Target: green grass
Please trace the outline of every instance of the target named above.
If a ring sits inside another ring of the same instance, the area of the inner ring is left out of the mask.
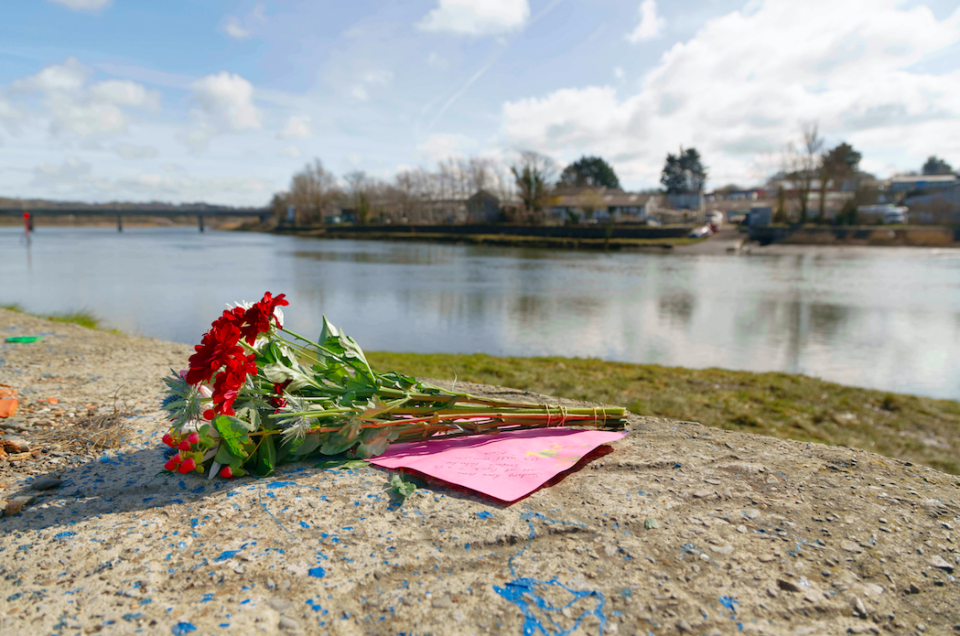
[[[628,407],[633,413],[699,422],[708,426],[792,439],[861,448],[887,456],[926,464],[947,473],[960,474],[960,402],[927,398],[845,386],[805,376],[776,373],[756,373],[718,369],[693,369],[609,362],[594,359],[546,358],[500,358],[484,355],[409,354],[376,352],[367,354],[372,366],[380,372],[393,370],[417,376],[466,381],[507,386],[552,395]]]
[[[52,314],[44,318],[53,322],[73,324],[81,326],[90,329],[98,329],[100,326],[100,319],[89,310],[80,310],[75,312]]]
[[[110,333],[120,334],[121,332],[115,329],[102,329],[101,324],[102,320],[91,311],[86,309],[69,312],[52,314],[48,315],[44,314],[35,314],[25,311],[21,305],[15,304],[4,305],[0,306],[0,309],[31,315],[35,317],[59,323],[74,324],[86,328],[106,331]]]

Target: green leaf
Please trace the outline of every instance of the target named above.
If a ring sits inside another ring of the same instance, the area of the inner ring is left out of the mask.
[[[237,456],[232,452],[227,444],[221,443],[213,460],[222,465],[230,465],[237,460],[242,460],[243,458]]]
[[[356,451],[357,456],[363,458],[373,457],[382,454],[391,442],[398,438],[399,432],[391,429],[395,427],[387,427],[378,429],[367,429],[362,432],[360,436],[360,443]]]
[[[355,419],[344,425],[340,431],[333,433],[329,433],[323,442],[320,451],[323,455],[335,455],[346,451],[353,447],[356,443],[360,425],[359,420]]]
[[[414,493],[417,486],[413,482],[406,480],[401,473],[395,473],[391,479],[390,484],[398,496],[405,499]]]
[[[339,338],[340,333],[336,327],[329,322],[325,316],[322,317],[323,325],[319,340],[320,344],[325,344],[329,338]]]
[[[337,459],[330,459],[319,462],[316,466],[318,469],[331,470],[337,468],[344,470],[352,470],[362,468],[369,466],[369,463],[361,459],[339,458]]]
[[[231,453],[238,457],[246,457],[247,453],[243,449],[243,445],[251,441],[248,432],[250,432],[248,423],[238,418],[225,415],[219,415],[213,420],[214,425],[221,437],[228,447]]]
[[[276,463],[276,452],[272,436],[265,436],[258,449],[255,474],[260,477],[264,477],[270,475],[274,470]]]
[[[304,456],[309,454],[316,450],[320,445],[320,433],[308,433],[303,439],[294,441],[289,445],[291,454],[299,456]]]

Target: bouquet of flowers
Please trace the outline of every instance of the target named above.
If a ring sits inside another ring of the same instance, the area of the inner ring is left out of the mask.
[[[348,452],[360,459],[382,454],[390,443],[460,435],[493,434],[501,430],[570,425],[623,429],[625,409],[612,407],[578,408],[492,399],[446,390],[396,372],[375,373],[358,344],[323,318],[323,327],[317,342],[284,328],[281,307],[289,305],[283,293],[275,297],[268,291],[258,303],[242,303],[223,312],[196,346],[187,371],[164,378],[167,394],[162,406],[171,420],[171,429],[162,439],[176,453],[163,465],[166,471],[185,473],[195,471],[229,478],[247,473],[268,476],[281,461],[299,461],[314,455],[340,455]]]

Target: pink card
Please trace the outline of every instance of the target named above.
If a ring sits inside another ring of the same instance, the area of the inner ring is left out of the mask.
[[[465,436],[446,440],[441,439],[391,445],[383,455],[367,460],[372,464],[391,469],[408,468],[444,481],[474,490],[506,502],[516,501],[535,490],[559,473],[571,468],[584,456],[602,444],[618,440],[626,436],[625,432],[547,428],[509,431],[494,435]]]

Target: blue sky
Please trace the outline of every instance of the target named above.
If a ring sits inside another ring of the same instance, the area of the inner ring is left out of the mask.
[[[175,0],[38,0],[6,4],[0,22],[0,195],[94,201],[131,200],[204,201],[261,206],[307,161],[317,157],[338,175],[358,169],[388,181],[403,168],[432,165],[445,157],[481,155],[509,164],[519,149],[535,149],[564,164],[586,153],[607,157],[629,189],[656,186],[665,154],[683,145],[699,148],[710,170],[710,186],[755,183],[776,168],[783,145],[797,136],[800,122],[817,120],[829,145],[847,140],[864,154],[863,166],[881,176],[917,168],[930,153],[960,165],[960,11],[954,2],[897,2],[885,0],[773,0],[678,2],[591,0],[456,0],[323,2]]]

